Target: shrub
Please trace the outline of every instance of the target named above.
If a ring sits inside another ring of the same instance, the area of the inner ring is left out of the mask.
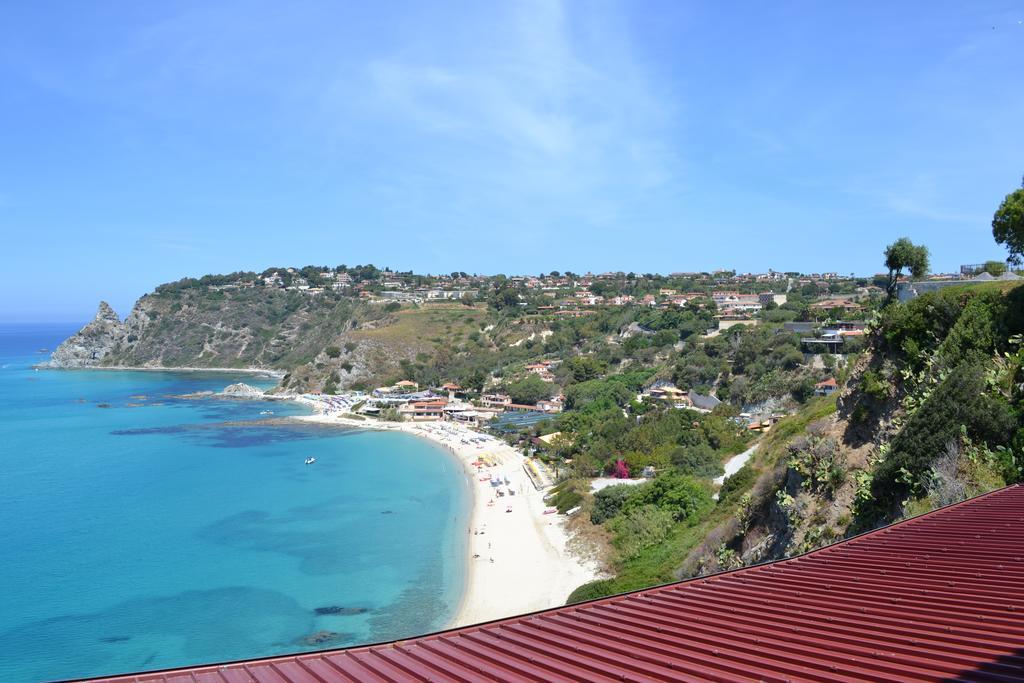
[[[671,510],[662,508],[652,504],[645,504],[625,511],[622,515],[613,518],[609,526],[615,537],[612,544],[618,551],[621,559],[626,560],[636,557],[644,550],[663,541],[674,525],[674,516]]]
[[[324,352],[330,358],[338,358],[341,354],[341,349],[336,346],[327,346]]]
[[[897,500],[915,488],[935,458],[945,451],[947,444],[960,437],[961,429],[965,427],[967,438],[993,446],[1007,443],[1016,427],[1013,413],[1003,400],[985,392],[987,387],[984,367],[977,359],[953,370],[911,417],[903,428],[893,439],[890,454],[880,466],[873,481],[872,492],[876,500]]]
[[[615,516],[624,505],[632,492],[633,486],[626,484],[617,484],[597,491],[594,495],[594,504],[591,514],[591,523],[600,524]]]
[[[804,376],[796,382],[791,390],[791,394],[798,402],[803,403],[813,396],[815,391],[815,383],[812,378],[808,376]]]
[[[548,495],[545,498],[545,502],[552,506],[557,508],[559,513],[564,513],[580,504],[583,500],[583,495],[580,490],[582,484],[577,480],[567,480],[552,488]]]
[[[568,598],[566,604],[571,604],[598,599],[611,595],[615,593],[616,579],[602,579],[589,582],[580,586],[573,591]]]
[[[719,505],[729,504],[739,497],[753,485],[757,477],[757,473],[749,463],[741,468],[733,475],[725,479],[719,491]]]
[[[627,511],[651,505],[669,512],[675,520],[693,523],[699,520],[700,516],[710,508],[712,504],[709,489],[703,484],[690,476],[675,474],[665,474],[647,483],[636,486],[623,507]]]
[[[846,469],[841,456],[838,443],[830,437],[809,436],[811,437],[798,439],[790,445],[789,467],[798,473],[802,477],[801,485],[813,491],[831,494],[845,481]]]
[[[385,421],[394,422],[402,422],[404,419],[403,415],[394,407],[387,407],[381,411],[380,418]]]
[[[872,370],[867,370],[862,374],[861,385],[861,391],[876,401],[882,401],[888,396],[888,389],[886,384],[881,378],[878,373]]]
[[[696,445],[680,447],[674,450],[670,457],[673,464],[684,474],[700,478],[713,478],[721,475],[724,471],[719,457],[713,449],[706,443],[701,443]]]

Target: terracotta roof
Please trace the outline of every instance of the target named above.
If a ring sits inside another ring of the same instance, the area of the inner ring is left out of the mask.
[[[387,644],[130,676],[110,680],[170,683],[377,681],[838,681],[1024,681],[1024,487],[1013,486],[827,547],[799,557],[595,601]]]

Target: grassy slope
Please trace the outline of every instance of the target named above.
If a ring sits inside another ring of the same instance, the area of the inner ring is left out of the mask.
[[[442,345],[455,346],[465,341],[470,333],[480,329],[487,317],[487,312],[483,307],[470,308],[464,305],[433,304],[418,308],[410,308],[395,312],[392,323],[372,329],[355,330],[348,335],[352,338],[373,340],[400,347],[421,349],[427,351]]]
[[[639,556],[616,567],[615,578],[585,584],[571,594],[568,602],[579,602],[679,580],[681,567],[691,552],[704,542],[713,530],[735,517],[739,504],[739,495],[734,495],[716,506],[709,516],[696,525],[679,524],[662,543],[645,550]],[[785,453],[786,444],[795,435],[803,432],[810,423],[834,413],[836,403],[834,397],[819,397],[810,400],[801,411],[780,421],[761,441],[761,446],[749,464],[758,474],[770,472]]]

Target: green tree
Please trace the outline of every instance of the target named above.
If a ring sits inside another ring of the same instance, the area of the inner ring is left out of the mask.
[[[537,401],[551,397],[552,385],[544,381],[537,376],[532,374],[512,383],[507,386],[507,392],[515,403],[527,405],[534,405]]]
[[[983,268],[984,271],[995,277],[1001,276],[1006,272],[1007,268],[1006,264],[1000,261],[990,260],[992,261],[986,261]]]
[[[1022,187],[1007,195],[995,213],[992,222],[993,235],[996,242],[1007,247],[1009,251],[1009,260],[1015,264],[1020,264],[1024,253],[1024,184]]]
[[[597,491],[594,495],[594,505],[591,512],[591,523],[600,524],[613,517],[621,510],[632,492],[632,486],[627,484],[617,484]]]
[[[986,391],[985,355],[977,352],[968,360],[957,366],[935,389],[891,441],[891,452],[878,468],[872,484],[872,491],[876,500],[885,501],[899,500],[910,492],[914,483],[920,481],[934,460],[964,429],[972,440],[995,446],[1007,443],[1017,426],[1013,412],[1005,400]]]
[[[689,476],[678,474],[664,474],[645,484],[635,486],[624,507],[627,512],[650,505],[670,512],[675,520],[680,521],[696,522],[712,505],[710,493],[707,487],[699,481]]]
[[[927,248],[922,245],[914,245],[909,238],[903,237],[888,246],[884,251],[885,265],[888,270],[887,290],[888,300],[892,300],[896,293],[898,280],[902,275],[905,267],[914,278],[920,278],[927,274],[929,267],[929,254]]]
[[[674,450],[670,457],[672,462],[684,474],[702,478],[711,478],[719,476],[724,472],[720,458],[708,444],[703,442],[690,446],[681,446]]]
[[[569,373],[576,382],[582,382],[596,378],[603,374],[607,369],[607,364],[591,356],[574,356],[564,363],[564,365]]]

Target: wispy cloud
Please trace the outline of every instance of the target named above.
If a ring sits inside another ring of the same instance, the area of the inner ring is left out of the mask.
[[[948,201],[943,196],[943,189],[951,183],[940,178],[934,173],[925,173],[921,172],[909,177],[903,177],[862,179],[854,182],[846,188],[849,193],[863,198],[886,210],[909,218],[955,224],[972,225],[984,225],[979,216],[948,208]]]
[[[561,197],[568,203],[585,198],[593,200],[594,218],[630,200],[631,194],[657,188],[678,172],[678,152],[668,145],[668,130],[675,112],[668,97],[655,97],[643,67],[622,33],[609,32],[594,16],[595,7],[549,2],[520,4],[508,17],[490,16],[504,30],[482,29],[480,39],[465,41],[456,46],[435,43],[372,59],[365,68],[367,107],[398,133],[413,137],[416,143],[442,150],[444,168],[460,182],[470,182],[475,192],[513,192],[525,200],[531,196]],[[617,202],[609,202],[608,188],[615,186]]]

